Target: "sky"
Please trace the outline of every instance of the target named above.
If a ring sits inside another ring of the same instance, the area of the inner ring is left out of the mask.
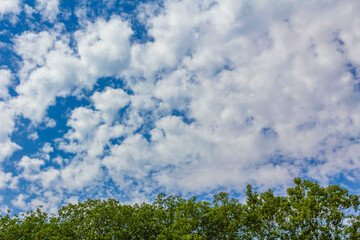
[[[205,198],[219,191],[230,192],[232,196],[241,197],[247,184],[251,184],[260,191],[270,188],[281,195],[296,177],[317,181],[322,185],[339,184],[354,193],[360,193],[360,14],[360,0],[271,1],[267,0],[134,0],[0,0],[0,214],[8,210],[29,211],[42,204],[44,211],[56,212],[59,206],[91,198],[103,199],[114,198],[124,203],[151,201],[159,193]]]

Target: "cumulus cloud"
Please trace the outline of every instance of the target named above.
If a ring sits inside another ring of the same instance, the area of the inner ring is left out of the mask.
[[[43,19],[50,22],[54,22],[56,19],[59,12],[59,0],[36,0],[36,7],[35,7],[40,13]]]
[[[45,123],[46,127],[51,128],[55,127],[56,125],[56,121],[53,119],[46,117],[45,118]]]
[[[17,150],[21,149],[21,146],[11,141],[10,136],[13,130],[14,130],[15,124],[14,120],[15,116],[13,109],[12,110],[6,102],[4,102],[0,101],[0,122],[2,123],[0,126],[0,162],[9,157]]]
[[[14,48],[16,52],[22,59],[22,68],[20,73],[22,78],[25,78],[33,70],[38,66],[40,67],[44,65],[46,60],[46,54],[54,47],[54,43],[56,40],[57,35],[56,32],[51,32],[43,31],[39,33],[29,32],[23,33],[17,36],[14,40],[15,45]]]
[[[91,98],[94,102],[95,108],[101,111],[102,116],[104,120],[111,123],[117,115],[119,111],[120,110],[126,106],[129,102],[129,98],[128,94],[123,91],[122,89],[116,89],[108,88],[103,92],[95,92],[92,96]]]
[[[102,173],[100,162],[93,159],[88,159],[85,161],[73,161],[68,165],[61,171],[61,182],[58,183],[65,189],[69,191],[77,190],[81,190],[87,187],[99,183],[97,182],[103,178],[103,171]]]
[[[329,20],[336,8],[336,4],[327,4],[321,12],[315,14],[309,4],[285,4],[281,6],[270,6],[266,4],[226,1],[215,4],[208,2],[198,4],[192,1],[167,2],[159,14],[149,15],[147,20],[148,30],[154,41],[143,44],[136,43],[131,46],[131,63],[124,73],[129,85],[134,91],[134,96],[129,98],[122,90],[107,89],[102,93],[96,92],[92,97],[96,111],[84,108],[76,109],[68,123],[73,129],[65,135],[68,140],[77,139],[82,145],[68,145],[68,152],[82,149],[88,154],[96,141],[98,129],[105,128],[100,121],[111,121],[121,108],[130,103],[123,125],[127,136],[120,132],[104,139],[125,136],[125,140],[120,144],[110,145],[110,155],[105,157],[103,162],[119,185],[127,186],[129,177],[137,184],[147,178],[151,178],[152,183],[176,191],[202,191],[219,186],[241,187],[244,182],[251,181],[258,185],[277,186],[300,174],[304,168],[313,173],[306,159],[313,158],[325,158],[323,142],[335,133],[341,140],[358,131],[353,113],[356,106],[351,99],[356,94],[353,90],[355,79],[346,67],[349,60],[347,53],[338,49],[346,49],[346,40],[343,45],[335,39],[345,32],[352,32],[347,26],[347,18],[354,15],[353,1],[348,1],[340,14],[344,21]],[[116,47],[103,48],[103,40],[112,39],[98,29],[123,29],[120,19],[113,19],[114,23],[100,20],[85,31],[77,33],[80,53],[86,63],[96,67],[90,70],[96,75],[115,74],[123,67],[121,53],[105,59],[106,53],[118,51]],[[140,135],[132,132],[153,121],[153,128],[150,132],[150,142]],[[295,159],[294,163],[272,160],[276,158]],[[100,156],[102,147],[108,142],[103,141],[95,156]],[[335,148],[339,143],[332,141],[327,149]],[[110,61],[115,64],[104,66],[98,63]],[[319,14],[329,21],[324,21],[318,19]],[[182,116],[169,116],[178,111]],[[337,165],[333,161],[331,165],[335,170]],[[122,46],[129,48],[128,42]],[[150,111],[150,117],[144,113]],[[306,19],[301,16],[309,14]]]
[[[11,140],[7,140],[7,141],[0,142],[0,161],[2,161],[7,158],[11,156],[15,151],[21,149],[21,147],[15,143],[10,141]]]
[[[200,153],[214,152],[209,158],[200,158],[202,164],[196,165],[196,158],[191,162],[189,168],[199,169],[191,178],[182,170],[169,172],[165,179],[166,172],[159,172],[166,185],[175,176],[190,180],[196,174],[205,180],[209,176],[216,180],[210,186],[233,184],[251,179],[259,184],[267,182],[269,165],[265,165],[277,151],[288,157],[298,159],[297,164],[272,167],[284,172],[282,180],[272,185],[279,184],[300,173],[300,168],[312,168],[304,159],[320,157],[324,148],[323,141],[336,133],[338,138],[347,138],[354,123],[352,118],[354,110],[350,98],[356,94],[353,87],[356,82],[346,67],[349,56],[338,50],[344,46],[335,39],[337,31],[347,31],[347,16],[353,16],[352,8],[355,3],[351,1],[347,2],[341,13],[343,22],[333,20],[323,21],[317,20],[320,13],[326,20],[336,11],[336,5],[327,4],[325,9],[316,14],[308,4],[297,4],[296,11],[288,11],[296,5],[286,4],[279,10],[259,3],[247,4],[239,2],[227,1],[216,4],[206,11],[201,11],[195,3],[192,10],[187,12],[189,1],[168,2],[166,10],[151,20],[153,29],[149,31],[154,37],[154,45],[166,39],[167,34],[173,38],[182,25],[189,24],[184,32],[192,32],[196,39],[189,49],[180,51],[180,46],[187,46],[182,42],[183,38],[173,39],[165,46],[179,46],[170,53],[182,53],[182,67],[158,80],[154,89],[155,96],[162,100],[161,104],[168,109],[185,109],[189,117],[196,121],[191,125],[194,129],[180,138],[176,145],[178,149],[189,149],[185,143],[200,136],[205,136],[206,147],[202,148],[196,140]],[[175,150],[173,155],[167,155],[169,160],[179,155]],[[193,182],[187,189],[193,188],[202,182]],[[336,148],[338,142],[331,142],[329,149]],[[160,29],[171,29],[159,37]],[[245,178],[239,177],[253,171],[253,176],[249,175]],[[158,156],[168,152],[168,146]],[[199,11],[190,19],[195,8]],[[182,21],[170,21],[181,17]],[[311,13],[306,19],[301,16]],[[167,130],[162,129],[163,134],[167,135]],[[187,40],[193,39],[191,33]],[[164,144],[171,143],[167,139]],[[189,55],[183,54],[190,51]]]
[[[11,201],[12,205],[19,208],[23,210],[27,210],[28,208],[26,200],[27,200],[29,196],[25,194],[19,194],[15,199]]]
[[[39,137],[37,133],[38,132],[34,132],[29,135],[28,136],[29,139],[33,140],[37,140]]]
[[[27,156],[24,156],[18,164],[18,167],[23,170],[23,172],[22,176],[26,179],[36,179],[36,174],[40,172],[40,168],[45,164],[44,160],[35,158],[31,158]]]
[[[6,187],[10,184],[10,182],[12,179],[12,174],[10,173],[5,173],[1,171],[0,172],[0,189],[2,189]]]
[[[109,141],[110,139],[119,137],[125,133],[123,126],[118,124],[112,126],[103,122],[106,118],[102,120],[101,112],[92,110],[92,109],[81,107],[72,111],[71,117],[68,121],[68,124],[71,128],[65,135],[63,140],[59,139],[59,147],[64,150],[68,152],[83,154],[84,153],[88,154],[90,158],[103,155],[103,151],[105,146]]]
[[[102,162],[104,166],[106,166],[109,172],[111,178],[118,184],[120,188],[127,192],[130,191],[126,188],[131,188],[134,183],[142,185],[144,184],[145,177],[148,175],[148,171],[151,170],[151,165],[157,163],[151,163],[151,160],[157,161],[157,159],[151,159],[151,154],[149,150],[149,145],[147,141],[139,134],[127,137],[125,141],[120,145],[112,146],[110,155],[105,157]]]
[[[75,34],[78,44],[77,55],[74,50],[69,45],[69,36],[62,34],[63,28],[57,24],[53,31],[43,31],[39,33],[26,32],[15,38],[15,52],[23,58],[22,67],[19,72],[21,83],[15,88],[19,96],[10,102],[20,114],[36,123],[43,121],[48,107],[55,104],[55,100],[57,96],[65,97],[69,95],[77,89],[81,92],[82,88],[92,88],[98,78],[104,76],[111,76],[120,72],[127,64],[129,56],[129,38],[132,33],[131,29],[126,22],[122,21],[120,17],[115,17],[107,21],[100,19],[94,23],[89,23],[86,30],[79,30]]]
[[[57,96],[65,98],[72,95],[86,99],[87,103],[69,110],[67,125],[63,135],[51,140],[40,151],[46,155],[24,156],[18,164],[22,177],[30,182],[40,183],[43,189],[38,203],[46,201],[57,193],[59,197],[48,208],[61,201],[64,192],[74,192],[98,186],[111,179],[118,189],[134,199],[143,199],[154,193],[155,189],[173,193],[201,193],[220,188],[241,191],[246,183],[252,183],[261,188],[281,188],[296,176],[310,177],[325,183],[344,174],[350,182],[360,177],[359,150],[360,119],[357,114],[359,110],[359,29],[360,17],[356,11],[360,6],[356,0],[307,2],[301,1],[281,1],[275,4],[270,1],[175,1],[167,0],[162,8],[151,3],[143,4],[136,11],[145,25],[150,41],[129,42],[133,32],[130,23],[115,15],[107,20],[100,18],[85,22],[73,35],[64,33],[59,25],[53,30],[23,33],[15,38],[15,51],[22,59],[18,75],[20,82],[16,89],[18,95],[0,104],[2,122],[8,123],[7,127],[0,126],[0,144],[7,144],[9,150],[0,156],[7,158],[18,146],[10,141],[9,136],[14,128],[14,115],[21,115],[35,123],[44,122],[47,127],[56,127],[56,119],[51,121],[47,115],[47,109],[56,103]],[[94,90],[93,86],[100,77],[112,77],[123,84],[128,90],[107,86]],[[11,73],[4,69],[0,83],[8,87]],[[20,196],[12,202],[15,206],[24,207],[25,196]],[[51,159],[49,152],[64,155]],[[56,163],[59,168],[46,164],[45,160]],[[8,97],[6,90],[2,95]]]
[[[9,13],[15,14],[18,14],[21,10],[20,4],[20,0],[1,0],[0,3],[0,17],[4,17],[2,16]]]
[[[75,34],[78,44],[78,51],[82,58],[84,64],[90,73],[99,77],[104,76],[111,76],[117,74],[122,70],[128,66],[130,47],[129,38],[132,33],[132,31],[129,25],[119,17],[114,16],[108,22],[100,18],[93,24],[89,23],[85,30],[78,30]]]
[[[147,18],[149,33],[155,41],[132,45],[132,60],[129,75],[144,77],[147,81],[129,82],[136,95],[152,94],[155,98],[152,112],[156,126],[151,132],[151,142],[149,146],[126,151],[132,157],[107,157],[104,161],[113,172],[116,164],[124,171],[135,168],[137,161],[148,161],[141,153],[145,150],[152,159],[148,172],[155,171],[151,176],[161,185],[175,190],[194,191],[221,186],[241,187],[242,183],[249,181],[261,186],[275,187],[287,182],[293,177],[308,171],[308,176],[319,180],[328,179],[345,172],[358,171],[356,163],[341,167],[342,162],[358,162],[358,156],[344,154],[348,150],[340,150],[342,158],[332,158],[334,149],[343,149],[344,141],[354,147],[358,144],[347,140],[356,137],[359,132],[356,115],[357,103],[356,91],[357,77],[349,71],[349,62],[357,69],[357,61],[348,49],[356,48],[351,20],[358,2],[346,1],[339,12],[336,3],[322,3],[315,6],[304,3],[284,3],[281,7],[258,2],[251,3],[228,1],[199,4],[192,1],[166,1],[164,10]],[[174,111],[181,112],[181,117],[161,117]],[[133,105],[131,110],[141,112],[142,106]],[[320,159],[318,164],[309,164],[308,159]],[[330,18],[336,12],[339,19]],[[119,148],[126,148],[124,142]],[[319,15],[327,21],[321,21]]]
[[[86,73],[81,71],[82,67],[79,59],[73,55],[73,50],[69,47],[65,37],[59,40],[57,32],[41,32],[37,34],[31,33],[26,33],[18,38],[16,43],[17,53],[24,59],[20,77],[20,84],[15,88],[19,95],[15,98],[11,100],[10,104],[21,114],[25,117],[31,119],[34,123],[43,121],[48,107],[54,104],[56,96],[66,96],[72,92],[75,83],[85,81]],[[43,45],[35,54],[32,53],[33,49],[37,49],[36,45]]]
[[[50,143],[45,143],[42,149],[42,150],[44,153],[48,153],[53,152],[54,149],[53,148]]]

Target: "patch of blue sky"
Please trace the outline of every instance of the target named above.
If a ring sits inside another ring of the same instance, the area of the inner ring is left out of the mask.
[[[104,184],[99,184],[95,186],[90,186],[83,188],[80,190],[74,190],[70,191],[64,190],[64,194],[67,198],[76,197],[77,201],[82,202],[83,202],[90,198],[91,199],[105,199],[114,198],[121,201],[123,199],[122,196],[123,195],[114,184],[113,184],[111,179],[110,178],[108,182],[101,182]],[[59,205],[61,206],[67,204],[66,200],[62,198],[62,202]]]
[[[0,68],[4,69],[8,69],[12,72],[15,73],[20,67],[18,63],[20,59],[14,52],[12,47],[12,43],[11,41],[12,37],[4,37],[3,38],[4,34],[0,34],[0,44]],[[17,85],[19,83],[18,79],[12,79],[13,83],[13,85]],[[2,26],[0,26],[1,30]]]
[[[111,138],[109,141],[110,144],[113,145],[120,145],[126,138],[125,136],[121,136],[116,138]],[[108,149],[108,146],[107,147]]]
[[[185,198],[188,199],[194,196],[196,197],[196,201],[203,201],[212,202],[214,199],[214,195],[218,194],[222,192],[228,193],[230,198],[240,199],[245,196],[245,194],[246,190],[245,190],[241,192],[234,190],[230,190],[232,186],[220,186],[213,188],[205,190],[206,191],[199,192],[193,191],[195,192],[190,192],[181,194],[181,192],[178,192],[173,195],[181,195]]]
[[[148,141],[146,142],[151,142],[151,134],[150,132],[153,128],[154,130],[154,124],[150,124],[146,123],[148,124],[142,124],[138,129],[133,132],[135,134],[140,134]]]
[[[19,58],[12,50],[12,46],[9,39],[0,39],[0,44],[1,42],[4,44],[0,45],[0,67],[3,68],[11,70],[12,72],[16,72],[17,69],[19,69],[18,63]],[[13,83],[18,83],[18,81],[14,80],[17,81]],[[1,33],[0,36],[1,38]],[[1,25],[0,27],[1,29]]]
[[[77,4],[71,3],[68,2],[75,2],[73,1],[66,1],[66,5],[64,2],[64,6],[67,7],[69,5],[78,9],[82,9],[86,11],[86,17],[91,20],[91,19],[95,19],[99,16],[107,20],[114,14],[119,15],[124,14],[128,15],[132,13],[140,3],[147,2],[145,1],[136,1],[138,0],[132,1],[83,1],[79,0],[81,1],[77,1]]]
[[[357,93],[360,92],[360,82],[359,75],[357,67],[353,65],[354,64],[350,62],[346,64],[346,68],[347,70],[352,76],[354,80],[353,91]]]
[[[358,79],[358,72],[356,67],[350,62],[346,64],[346,66],[348,70],[348,73],[349,71],[352,75],[354,79]]]
[[[49,107],[47,112],[47,116],[51,119],[55,119],[56,121],[56,126],[55,130],[59,133],[61,133],[65,132],[70,129],[67,125],[67,121],[70,115],[72,110],[79,107],[86,107],[91,105],[91,101],[87,98],[79,98],[75,96],[69,96],[67,97],[57,97],[56,100],[56,104]],[[45,132],[49,137],[50,138],[52,138],[58,136],[54,131],[53,133],[54,128],[45,128],[44,131],[48,130],[53,132]]]
[[[360,190],[360,187],[357,180],[358,178],[359,172],[354,170],[352,171],[347,171],[334,176],[333,175],[329,183],[329,184],[334,185],[339,185],[344,188],[348,190],[351,194],[358,194]]]
[[[130,87],[128,86],[124,80],[125,79],[114,77],[103,77],[98,79],[92,90],[87,92],[87,95],[92,95],[95,91],[100,92],[104,91],[107,87],[110,87],[116,89],[121,89],[129,95],[134,95],[134,93]]]
[[[274,166],[281,165],[285,163],[293,163],[297,160],[296,159],[291,157],[287,154],[283,152],[280,150],[275,150],[268,158],[270,163],[274,165]]]
[[[99,193],[98,193],[101,197],[106,199],[109,198],[114,198],[119,201],[122,202],[128,202],[131,200],[127,194],[123,191],[120,190],[118,184],[112,179],[114,178],[107,177],[103,182],[102,180],[102,185],[99,189]],[[108,169],[104,167],[101,168],[106,176],[108,175]],[[83,194],[82,198],[86,200],[87,196]]]
[[[5,170],[8,171],[13,172],[17,172],[17,168],[15,162],[17,162],[24,155],[28,155],[35,154],[42,145],[41,141],[36,140],[36,141],[31,140],[28,138],[29,136],[32,132],[34,128],[32,125],[30,120],[22,117],[21,116],[17,118],[15,128],[11,136],[11,141],[21,146],[21,149],[14,152],[14,153],[8,160],[7,159],[3,165]]]
[[[353,90],[356,92],[360,92],[360,83],[355,83],[353,87]]]
[[[127,122],[129,115],[128,115],[130,108],[130,104],[127,105],[119,110],[118,111],[116,115],[112,124],[121,124],[125,125],[127,124],[126,120]]]
[[[35,158],[44,159],[42,149],[45,143],[50,143],[53,151],[48,153],[51,160],[59,156],[65,158],[72,158],[74,154],[61,151],[56,146],[54,139],[60,138],[69,128],[66,124],[66,116],[61,115],[57,116],[62,112],[54,109],[61,109],[61,107],[55,106],[49,109],[49,113],[56,112],[56,124],[57,123],[56,127],[46,127],[45,123],[41,123],[38,127],[31,124],[30,120],[22,117],[21,116],[17,118],[15,129],[11,136],[11,141],[21,146],[21,149],[15,151],[13,155],[3,163],[3,168],[5,172],[10,172],[17,175],[21,172],[17,164],[23,156],[27,156],[31,158]],[[45,160],[42,167],[46,168],[52,165],[55,169],[60,167],[52,161]],[[33,133],[36,137],[32,138]]]
[[[59,9],[61,9],[60,14],[59,21],[63,23],[67,32],[75,32],[79,27],[78,22],[78,18],[75,13],[76,9],[78,6],[78,5],[77,1],[67,0],[63,0],[59,2]]]
[[[2,202],[1,200],[0,205],[1,207],[4,203],[8,208],[9,206],[10,214],[10,215],[17,214],[19,214],[23,210],[11,204],[10,206],[11,201],[15,199],[18,195],[18,192],[16,191],[11,190],[7,189],[2,189],[1,192]],[[22,180],[20,180],[19,183],[19,185],[26,186],[22,184]],[[23,190],[23,194],[24,193],[28,192],[25,190],[27,189]]]
[[[153,113],[153,111],[140,111],[139,114],[144,120],[144,123],[137,129],[132,133],[135,134],[140,134],[149,142],[151,142],[151,136],[150,131],[154,129],[155,127],[155,121]]]
[[[349,139],[350,142],[354,144],[359,144],[360,142],[360,136],[350,136]]]
[[[344,44],[345,44],[343,40],[341,39],[339,35],[339,31],[337,31],[333,33],[334,36],[333,41],[338,45],[337,47],[337,51],[343,54],[344,54]]]
[[[278,136],[278,132],[277,134],[276,130],[271,127],[265,127],[260,130],[262,131],[260,131],[263,136],[267,138],[277,138]]]
[[[64,98],[62,97],[58,97],[55,105],[48,107],[47,116],[55,121],[56,126],[52,127],[46,127],[46,123],[44,122],[37,126],[33,126],[29,120],[20,116],[16,122],[15,131],[12,133],[11,140],[23,148],[15,152],[11,157],[8,164],[5,169],[12,172],[16,171],[13,162],[20,160],[22,156],[37,157],[36,155],[44,145],[44,143],[50,143],[55,151],[49,153],[51,157],[55,157],[60,156],[64,158],[69,158],[73,157],[73,154],[61,151],[56,147],[56,143],[54,140],[62,137],[71,128],[67,125],[67,121],[70,115],[71,111],[77,107],[88,106],[90,102],[86,99],[78,99],[73,96]],[[36,138],[32,139],[31,135],[36,133]],[[46,162],[46,166],[50,165],[50,162]]]
[[[326,158],[323,157],[324,155],[322,151],[318,151],[320,152],[318,156],[310,157],[306,157],[304,158],[304,162],[305,162],[312,166],[318,166],[324,164],[326,162]]]
[[[180,109],[173,109],[171,115],[174,116],[181,117],[182,121],[187,124],[189,125],[195,122],[197,120],[195,119],[190,117],[189,114],[188,110],[184,109],[178,110]]]

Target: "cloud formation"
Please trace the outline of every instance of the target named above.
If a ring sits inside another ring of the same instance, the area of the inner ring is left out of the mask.
[[[357,0],[335,1],[281,1],[276,4],[270,1],[211,1],[169,0],[157,5],[151,2],[138,5],[130,17],[123,13],[89,19],[82,15],[77,30],[68,32],[65,24],[59,22],[59,1],[37,1],[35,7],[46,21],[53,23],[53,27],[35,31],[26,31],[13,37],[14,51],[19,57],[19,69],[13,73],[4,67],[0,72],[0,117],[3,124],[0,129],[0,160],[17,166],[18,173],[0,172],[0,178],[9,184],[19,178],[30,190],[17,196],[11,201],[12,205],[24,210],[43,202],[50,210],[62,203],[89,196],[122,198],[130,202],[149,199],[160,191],[186,194],[190,193],[201,194],[223,189],[240,193],[248,182],[260,188],[283,189],[296,176],[315,179],[324,183],[355,183],[360,175],[359,146],[360,120],[358,116],[360,87],[358,73],[360,64],[359,17],[356,10],[360,5]],[[15,130],[20,129],[19,117],[30,121],[26,137],[27,141],[39,142],[38,151],[6,160],[16,151],[24,147],[14,139]],[[144,39],[134,40],[137,30],[134,21],[142,25]],[[57,130],[56,136],[44,138],[41,132],[51,128]],[[50,115],[53,107],[65,112],[57,119]],[[12,85],[13,74],[18,81],[12,95],[6,89]],[[113,1],[108,7],[115,6]]]

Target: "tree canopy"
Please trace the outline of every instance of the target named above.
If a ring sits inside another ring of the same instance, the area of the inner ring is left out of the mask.
[[[359,195],[352,194],[337,185],[322,187],[316,182],[309,181],[296,178],[294,182],[295,186],[287,189],[287,196],[276,196],[271,190],[261,193],[255,192],[249,184],[246,193],[247,198],[245,204],[234,198],[230,198],[228,193],[222,192],[213,196],[213,201],[199,201],[194,197],[186,200],[180,196],[166,196],[160,193],[152,204],[145,203],[132,205],[124,205],[115,199],[101,200],[88,199],[84,202],[75,204],[69,204],[60,208],[57,215],[50,215],[39,208],[19,216],[9,214],[0,216],[0,239],[164,239],[280,239],[360,239],[360,232]]]

